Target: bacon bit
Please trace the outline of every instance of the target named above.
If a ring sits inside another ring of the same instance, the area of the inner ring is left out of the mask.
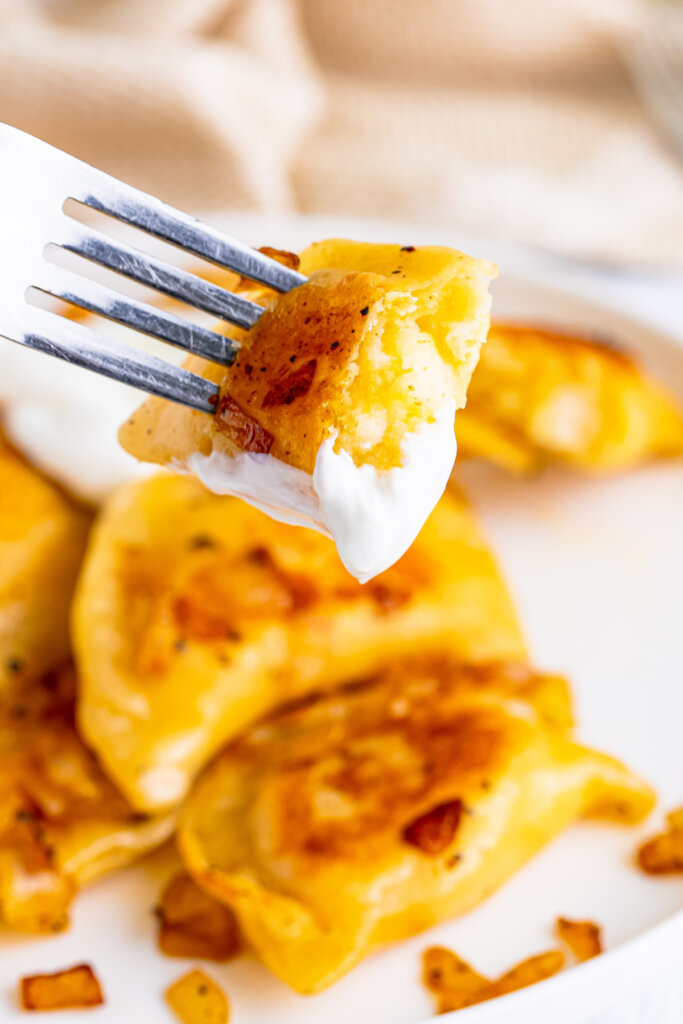
[[[642,844],[637,854],[637,860],[639,868],[646,873],[656,875],[683,873],[683,807],[671,812],[667,815],[668,830],[663,832]]]
[[[215,422],[218,430],[224,434],[240,449],[247,452],[260,453],[268,453],[272,447],[274,440],[273,435],[259,424],[252,416],[245,412],[229,394],[223,394],[221,398],[215,416]]]
[[[311,359],[297,369],[275,381],[263,399],[262,408],[266,409],[290,404],[297,398],[304,395],[309,391],[316,373],[317,359]]]
[[[423,953],[423,983],[436,996],[439,1015],[487,1001],[523,988],[556,974],[563,968],[565,961],[564,955],[559,951],[553,950],[524,960],[496,980],[490,980],[476,971],[452,951],[442,947],[432,947]]]
[[[407,586],[393,585],[382,582],[370,583],[367,588],[369,592],[370,596],[377,606],[378,611],[383,614],[387,614],[403,606],[410,600],[413,595],[413,590]]]
[[[428,990],[437,996],[439,1014],[450,1012],[463,1008],[477,1001],[478,994],[490,984],[489,979],[475,971],[469,964],[450,950],[443,947],[431,947],[423,953],[423,981]]]
[[[270,550],[263,545],[259,545],[246,552],[246,559],[253,564],[267,569],[289,594],[292,611],[298,611],[313,604],[318,597],[318,591],[314,581],[309,576],[288,571],[279,565]]]
[[[290,573],[283,570],[280,575],[280,579],[287,588],[290,596],[292,611],[297,612],[312,606],[319,597],[319,592],[314,580],[302,574]]]
[[[81,964],[68,969],[50,974],[39,974],[22,978],[20,982],[20,1000],[22,1008],[26,1010],[42,1011],[92,1007],[104,1004],[104,998],[100,983],[93,970],[88,964]]]
[[[156,912],[159,922],[158,944],[160,949],[166,956],[213,960],[221,963],[234,958],[239,954],[241,945],[238,925],[232,910],[203,891],[185,871],[180,871],[172,877],[163,890]]]
[[[556,921],[556,932],[558,937],[569,949],[580,963],[599,955],[603,951],[600,927],[591,921],[575,921],[559,916]]]
[[[216,540],[208,534],[204,533],[200,533],[190,537],[188,544],[191,550],[197,551],[207,549],[212,549],[216,547]]]
[[[274,559],[269,549],[262,544],[250,549],[245,553],[245,557],[248,562],[263,567],[267,566],[274,567],[275,563]]]
[[[523,961],[504,974],[485,991],[482,1001],[501,996],[522,989],[559,973],[565,965],[565,956],[560,950],[552,950],[531,957]]]
[[[298,270],[300,265],[300,258],[297,254],[287,251],[267,246],[259,247],[259,252],[294,270]]]
[[[221,988],[208,975],[196,968],[181,977],[166,989],[165,997],[168,1004],[183,1024],[228,1024],[230,1009],[227,997]]]
[[[437,856],[446,850],[454,839],[463,811],[463,800],[457,799],[437,806],[408,825],[403,831],[402,838],[407,842],[429,856]]]

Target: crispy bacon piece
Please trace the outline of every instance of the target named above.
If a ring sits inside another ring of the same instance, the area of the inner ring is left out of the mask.
[[[642,871],[654,875],[683,873],[683,806],[671,812],[667,816],[668,829],[642,844],[637,853],[637,859],[638,865]]]
[[[222,989],[207,975],[197,968],[177,979],[166,991],[165,997],[168,1004],[183,1024],[227,1024],[230,1013],[228,1000]]]
[[[442,1014],[487,1001],[529,986],[559,972],[565,964],[565,957],[560,951],[552,950],[526,959],[493,981],[480,974],[453,952],[443,947],[432,947],[423,953],[423,983],[436,996],[438,1013]]]
[[[243,410],[240,406],[228,393],[221,395],[215,415],[215,421],[217,429],[224,434],[241,450],[254,453],[268,453],[272,447],[274,440],[273,435],[259,424],[257,420]]]
[[[68,969],[50,974],[39,974],[22,978],[20,982],[20,1000],[23,1010],[40,1011],[95,1007],[104,1003],[104,998],[100,982],[89,964],[80,964]]]
[[[403,831],[403,839],[429,856],[436,856],[447,850],[454,838],[462,816],[463,806],[461,799],[457,799],[438,805],[409,824]]]
[[[590,921],[574,921],[560,916],[556,922],[556,932],[560,941],[564,943],[579,962],[583,962],[598,955],[603,951],[600,926]]]
[[[203,891],[185,871],[180,871],[171,878],[164,889],[156,913],[159,920],[158,942],[160,950],[167,956],[214,960],[220,962],[228,961],[238,955],[241,945],[238,925],[232,910]]]
[[[262,408],[266,409],[291,404],[297,398],[306,394],[311,386],[317,369],[317,359],[311,359],[291,372],[274,381],[263,399]]]
[[[299,255],[285,250],[282,250],[268,246],[261,246],[258,251],[284,265],[294,270],[298,270],[300,265],[300,259]]]
[[[491,984],[477,1001],[484,1001],[517,991],[550,977],[562,970],[565,964],[564,954],[558,950],[552,950],[528,958],[515,966]]]
[[[406,604],[410,599],[412,595],[410,584],[401,585],[401,580],[390,583],[372,581],[364,587],[375,603],[379,614],[387,615]]]
[[[442,1014],[464,1008],[478,1001],[478,996],[490,983],[489,979],[475,971],[469,964],[452,951],[443,947],[430,947],[423,955],[423,983],[437,997],[438,1013]]]

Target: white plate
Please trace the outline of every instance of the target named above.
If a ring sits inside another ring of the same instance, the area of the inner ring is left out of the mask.
[[[622,757],[657,787],[663,808],[683,802],[683,648],[681,623],[683,602],[683,471],[680,464],[661,464],[611,480],[588,480],[557,472],[520,483],[486,466],[466,466],[465,486],[478,509],[509,582],[537,666],[566,672],[573,682],[582,739]],[[206,968],[229,992],[235,1024],[414,1024],[431,1016],[432,1005],[419,980],[421,950],[436,942],[452,946],[483,971],[500,972],[525,956],[553,946],[552,925],[557,914],[592,918],[604,925],[607,954],[526,991],[459,1013],[458,1022],[573,1024],[672,1024],[682,1018],[683,881],[648,878],[633,868],[632,855],[640,838],[660,823],[660,814],[639,830],[580,823],[549,846],[485,904],[467,916],[374,955],[331,990],[316,997],[297,997],[250,958]],[[49,939],[3,936],[0,940],[0,1021],[26,1020],[16,1008],[14,989],[21,974],[57,969],[85,960],[94,964],[106,990],[107,1006],[97,1012],[97,1022],[163,1024],[172,1018],[161,998],[166,984],[193,965],[156,954],[153,903],[174,859],[168,850],[92,887],[77,900],[69,933]],[[318,219],[283,222],[233,215],[229,229],[247,240],[298,248],[312,238],[341,234],[414,243],[441,241],[498,257],[502,272],[496,287],[496,315],[530,318],[566,328],[601,331],[632,350],[683,395],[683,349],[675,341],[607,307],[557,289],[520,270],[520,259],[445,232]],[[51,1014],[54,1024],[83,1024],[83,1013]]]

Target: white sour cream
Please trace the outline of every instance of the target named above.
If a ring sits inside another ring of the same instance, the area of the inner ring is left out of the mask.
[[[318,451],[313,474],[303,472],[267,454],[242,453],[232,456],[216,452],[207,456],[196,452],[184,464],[176,463],[174,469],[195,474],[213,493],[236,495],[280,521],[315,529],[334,540],[341,559],[349,572],[361,582],[366,582],[392,565],[410,546],[444,491],[455,460],[456,444],[454,429],[455,404],[451,401],[439,411],[434,422],[423,424],[404,438],[402,465],[385,472],[378,472],[371,464],[357,466],[346,451],[334,452],[334,437],[327,438]]]
[[[382,473],[370,465],[357,466],[346,451],[334,452],[334,438],[328,438],[320,447],[312,476],[269,455],[241,453],[233,457],[218,452],[206,457],[197,452],[176,470],[195,474],[209,489],[219,494],[234,494],[281,521],[315,529],[334,539],[343,564],[362,583],[388,568],[408,549],[444,490],[455,459],[454,402],[442,407],[434,422],[423,425],[404,439],[402,466]],[[102,502],[119,484],[157,472],[159,467],[138,462],[118,445],[117,430],[140,403],[139,392],[66,363],[4,341],[0,348],[0,401],[3,429],[11,441],[35,464],[75,494],[93,502]]]

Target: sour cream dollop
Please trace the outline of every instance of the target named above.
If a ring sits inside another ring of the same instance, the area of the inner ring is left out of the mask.
[[[207,457],[198,452],[174,469],[195,475],[214,493],[236,495],[280,521],[315,529],[333,539],[345,567],[363,583],[395,563],[412,543],[445,488],[456,457],[454,402],[444,405],[432,422],[424,423],[404,437],[401,466],[382,473],[369,464],[357,466],[347,451],[335,451],[335,437],[328,437],[320,447],[312,475],[265,454],[243,453],[233,456],[215,452]],[[157,472],[158,467],[140,463],[118,446],[117,430],[140,403],[139,391],[7,341],[0,343],[0,397],[5,435],[37,466],[78,496],[99,504],[120,484]]]
[[[383,473],[368,463],[358,466],[346,451],[335,451],[335,437],[328,437],[319,448],[313,473],[308,474],[268,454],[244,452],[234,456],[216,452],[206,455],[196,452],[186,462],[173,464],[177,470],[194,474],[212,491],[219,494],[234,494],[280,521],[315,529],[333,539],[341,559],[348,571],[361,582],[366,582],[392,565],[410,546],[444,491],[454,463],[457,449],[454,428],[455,402],[449,402],[438,413],[433,422],[424,423],[404,437],[401,465]]]

